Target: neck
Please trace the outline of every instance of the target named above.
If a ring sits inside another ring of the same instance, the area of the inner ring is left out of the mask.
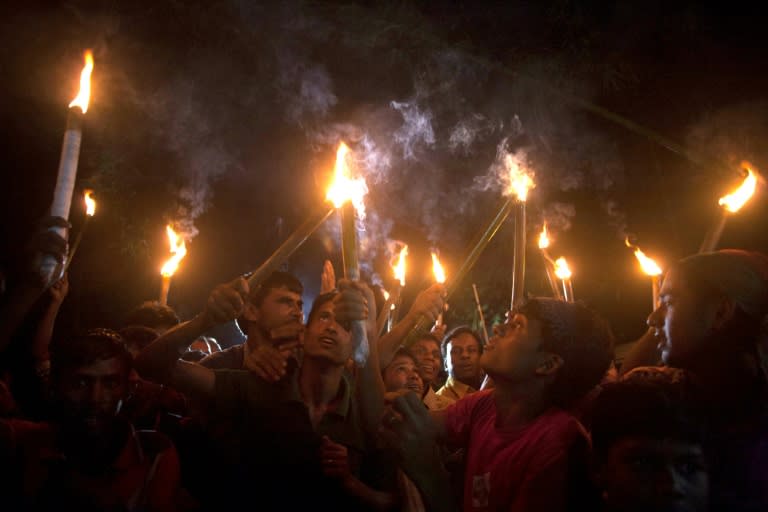
[[[299,384],[301,395],[303,400],[308,406],[313,407],[323,406],[332,402],[338,395],[344,369],[343,365],[333,365],[322,360],[311,358],[304,358],[299,379]]]
[[[493,393],[497,411],[496,427],[510,429],[524,427],[545,411],[551,404],[545,399],[545,387],[536,382],[524,383],[516,383],[494,378],[495,386]]]
[[[454,376],[452,378],[456,381],[464,384],[469,386],[475,390],[479,390],[482,383],[482,376],[477,376],[476,378],[466,379],[459,379]]]
[[[255,347],[260,343],[269,341],[267,335],[259,326],[255,325],[249,329],[245,343],[248,349],[251,350]]]

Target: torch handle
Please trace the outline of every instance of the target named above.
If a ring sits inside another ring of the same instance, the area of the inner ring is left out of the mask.
[[[447,301],[458,288],[462,280],[475,264],[477,260],[509,215],[514,204],[513,199],[507,199],[493,218],[485,230],[477,240],[465,259],[462,265],[453,277],[447,287],[445,300]],[[404,344],[414,341],[416,336],[427,331],[432,323],[422,315],[406,337]]]
[[[526,203],[523,201],[517,201],[515,205],[515,228],[514,249],[511,302],[510,310],[512,309],[523,301],[524,297],[525,271],[526,243]]]
[[[312,215],[289,236],[278,249],[254,271],[248,277],[248,281],[249,287],[255,287],[264,279],[275,270],[301,246],[307,239],[335,210],[333,207],[328,209],[323,209],[320,214]]]
[[[483,312],[481,303],[479,298],[479,294],[475,283],[473,283],[472,286],[476,305],[479,317],[479,319],[482,329],[485,343],[487,343],[489,339],[486,325]]]
[[[358,256],[357,237],[357,230],[354,205],[347,200],[339,210],[341,216],[342,238],[342,255],[344,274],[347,279],[354,280],[360,280]],[[353,337],[358,343],[354,351],[353,357],[358,367],[363,367],[367,361],[370,350],[367,335],[366,326],[366,322],[361,320],[352,322],[352,333]]]
[[[161,276],[161,289],[159,299],[159,303],[162,305],[167,305],[171,278],[170,276]]]
[[[728,214],[724,209],[722,214],[718,216],[715,222],[707,233],[699,249],[699,253],[711,252],[715,250],[723,233]]]

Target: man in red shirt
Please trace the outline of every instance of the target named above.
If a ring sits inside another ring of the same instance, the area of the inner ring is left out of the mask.
[[[565,409],[598,384],[611,362],[613,337],[606,323],[583,305],[538,297],[529,301],[510,313],[505,324],[497,327],[481,358],[481,365],[495,383],[496,388],[471,394],[442,411],[426,411],[413,394],[397,397],[392,413],[385,419],[382,433],[399,453],[403,468],[418,486],[429,510],[454,510],[456,505],[450,489],[448,473],[443,470],[435,440],[443,439],[450,447],[466,449],[463,511],[558,511],[578,508],[583,503],[577,493],[588,490],[587,458],[589,447],[589,437],[580,422]]]

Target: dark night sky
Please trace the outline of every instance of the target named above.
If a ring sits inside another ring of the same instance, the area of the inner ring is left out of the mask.
[[[63,330],[101,324],[114,325],[131,306],[158,293],[158,269],[168,252],[162,226],[171,219],[198,230],[171,290],[171,302],[186,317],[200,308],[210,287],[255,267],[321,200],[336,142],[344,137],[360,155],[370,188],[367,267],[391,284],[387,268],[386,240],[403,240],[412,245],[409,293],[429,283],[428,248],[438,247],[449,270],[458,266],[470,240],[501,201],[498,189],[482,190],[475,178],[487,175],[503,139],[509,151],[524,151],[538,182],[529,199],[530,241],[547,218],[557,238],[551,252],[567,256],[573,267],[576,295],[607,315],[623,341],[641,334],[651,289],[622,240],[628,233],[648,253],[664,264],[695,251],[717,212],[717,198],[740,181],[737,164],[744,159],[768,169],[768,79],[763,17],[734,1],[707,8],[695,2],[505,2],[222,2],[140,1],[33,3],[2,7],[2,108],[4,177],[2,212],[3,263],[12,274],[20,245],[50,204],[68,103],[75,91],[84,47],[95,53],[94,93],[86,121],[76,195],[86,186],[94,188],[100,205],[71,270],[72,294],[62,313]],[[511,224],[502,229],[453,303],[456,317],[469,310],[472,280],[479,284],[485,303],[498,312],[509,298]],[[767,250],[765,191],[761,190],[739,215],[730,219],[721,245]],[[314,293],[323,258],[330,257],[340,268],[334,229],[314,236],[289,264]],[[564,94],[595,104],[686,148],[696,162],[629,128],[588,111]],[[530,245],[528,290],[546,292],[538,251]],[[77,199],[70,219],[78,229],[83,215]]]

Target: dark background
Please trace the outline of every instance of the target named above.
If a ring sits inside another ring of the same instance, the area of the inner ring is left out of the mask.
[[[650,304],[650,283],[622,241],[627,235],[664,266],[695,251],[719,212],[716,199],[740,183],[739,161],[767,169],[768,106],[764,15],[736,1],[705,7],[696,2],[268,2],[224,1],[194,2],[137,0],[130,2],[26,2],[2,7],[0,111],[3,117],[2,264],[11,281],[20,264],[21,247],[51,202],[68,103],[76,92],[84,48],[93,48],[96,62],[71,219],[76,232],[83,222],[82,188],[94,188],[99,207],[70,270],[71,291],[59,321],[60,333],[96,325],[115,326],[130,308],[160,292],[159,268],[168,254],[163,225],[173,221],[189,235],[189,252],[171,286],[170,303],[186,318],[198,311],[211,287],[256,267],[322,200],[337,141],[347,140],[360,158],[370,189],[364,246],[365,277],[393,286],[388,266],[393,239],[411,245],[405,303],[430,282],[429,248],[439,249],[449,276],[502,200],[498,185],[483,190],[475,178],[488,175],[503,139],[509,151],[524,150],[538,186],[529,194],[528,292],[548,292],[534,237],[546,219],[553,230],[553,256],[566,255],[574,271],[575,294],[610,318],[620,340],[632,340],[642,333]],[[500,316],[509,300],[512,224],[505,224],[451,303],[448,322],[473,321],[471,282],[477,282],[489,319]],[[330,258],[340,272],[337,230],[331,220],[287,264],[307,285],[307,301],[317,292],[323,259]],[[720,246],[767,250],[765,190],[761,187],[751,202],[729,220]]]

